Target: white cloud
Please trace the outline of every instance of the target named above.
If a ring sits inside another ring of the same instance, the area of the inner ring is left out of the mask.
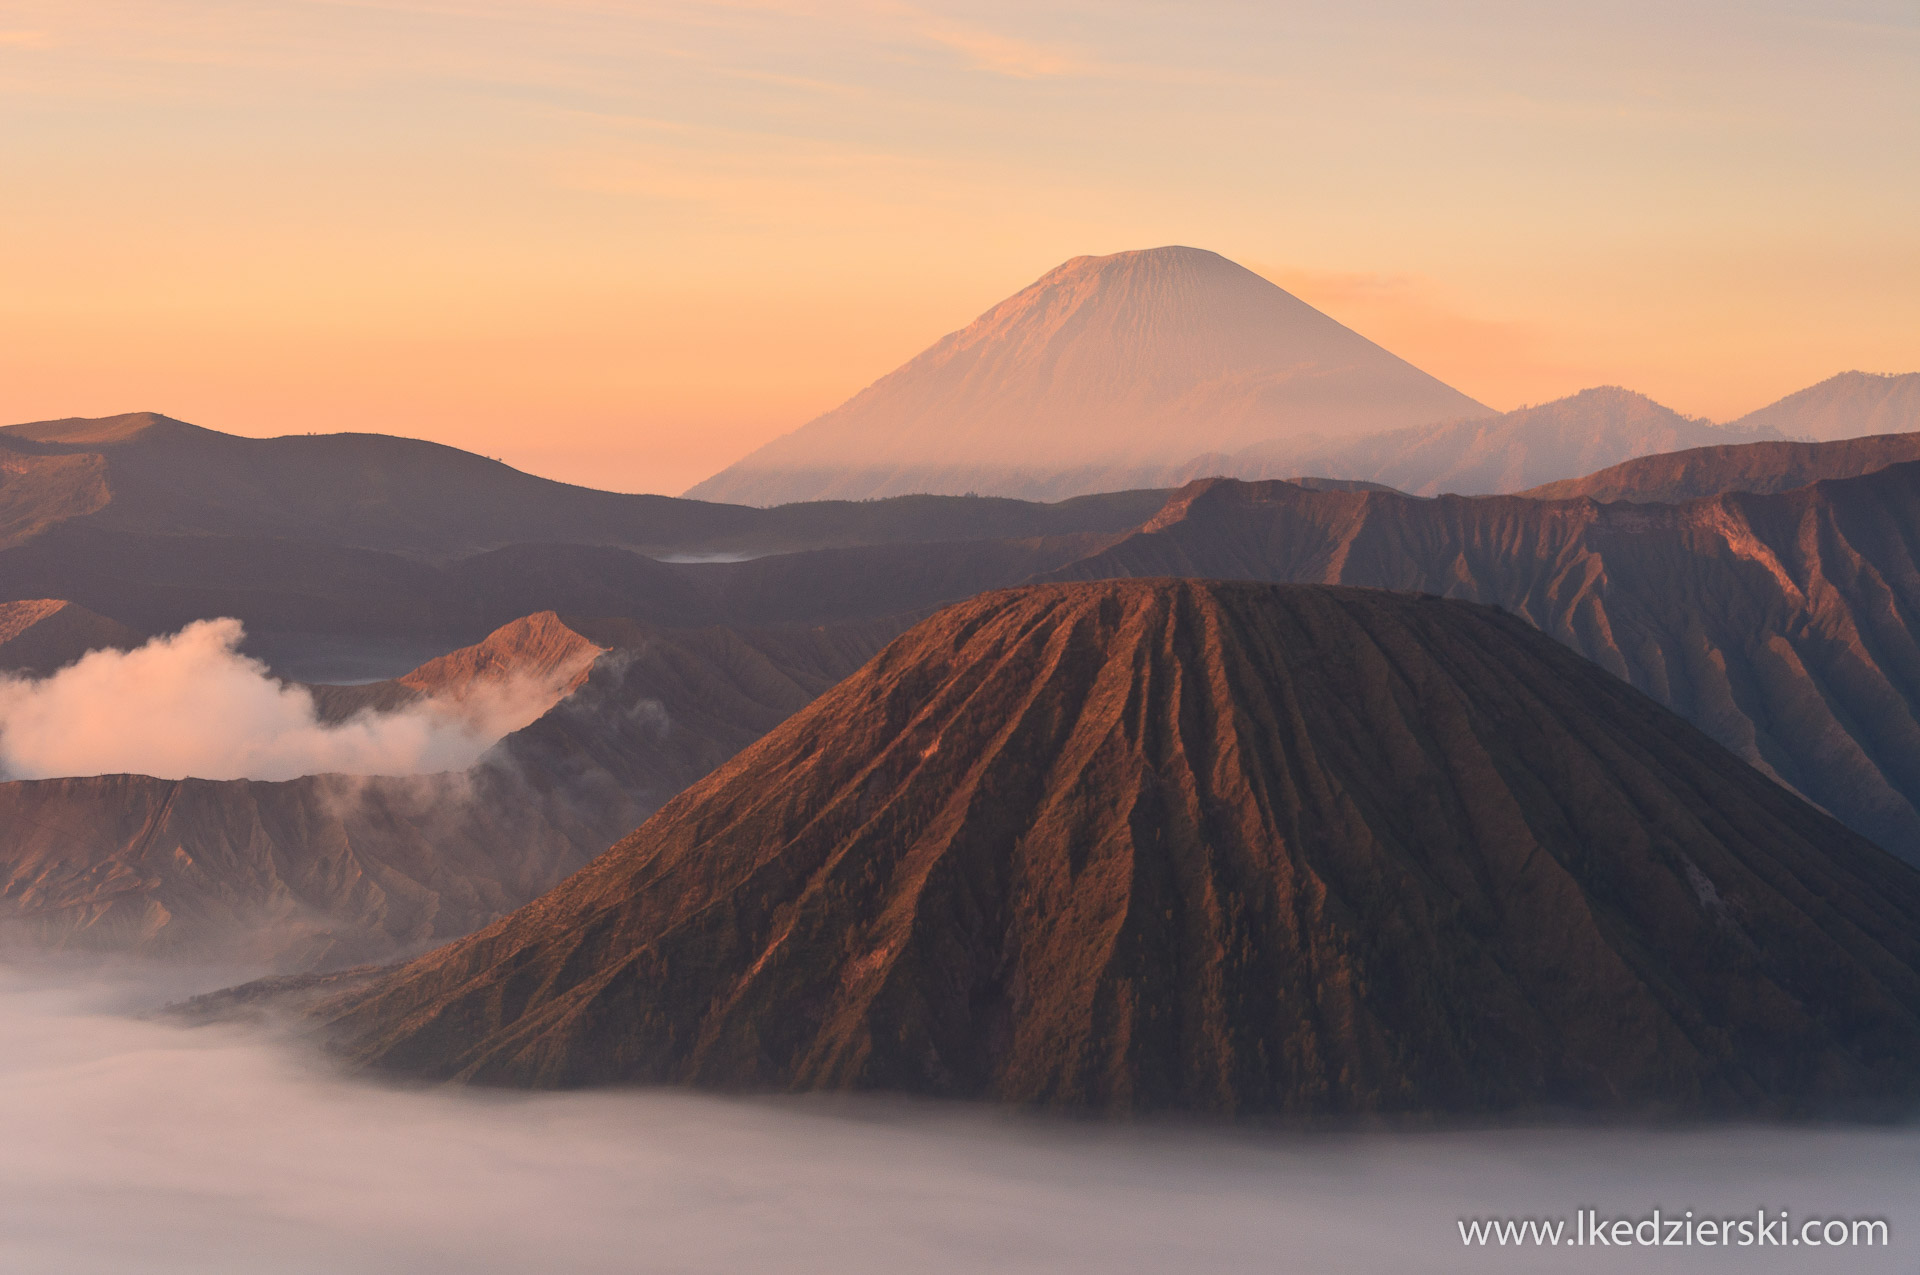
[[[518,678],[478,685],[455,699],[426,699],[399,711],[361,714],[338,724],[321,723],[308,690],[273,679],[264,665],[237,652],[244,630],[237,619],[202,620],[132,651],[97,651],[43,679],[0,679],[0,775],[13,779],[128,773],[178,778],[279,780],[317,773],[402,775],[463,770],[503,735],[532,721],[556,701],[561,689],[554,683]]]

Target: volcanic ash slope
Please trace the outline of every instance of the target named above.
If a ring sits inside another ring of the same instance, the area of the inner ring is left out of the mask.
[[[348,1057],[393,1072],[531,1086],[647,1081],[759,1090],[876,1089],[1117,1112],[1165,1108],[1241,1115],[1515,1110],[1537,1105],[1752,1113],[1909,1101],[1920,1086],[1920,875],[1768,780],[1667,710],[1509,615],[1469,603],[1339,588],[1132,579],[989,593],[936,614],[547,896],[477,933],[312,1009]]]

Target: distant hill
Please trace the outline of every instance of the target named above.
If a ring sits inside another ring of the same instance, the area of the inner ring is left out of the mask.
[[[688,497],[758,505],[919,492],[978,492],[1047,499],[1136,485],[1116,476],[1176,464],[1200,452],[1228,452],[1277,438],[1322,447],[1369,433],[1488,414],[1488,410],[1256,275],[1214,253],[1184,246],[1070,260],[836,408],[688,490]]]
[[[1920,875],[1772,783],[1664,709],[1509,615],[1456,602],[1341,589],[1141,580],[991,593],[935,615],[535,905],[310,1009],[348,1059],[405,1075],[531,1086],[666,1082],[738,1090],[885,1090],[1122,1114],[1167,1109],[1237,1116],[1508,1111],[1546,1107],[1754,1115],[1910,1104],[1920,1089]]]
[[[1901,374],[1874,374],[1851,370],[1790,395],[1733,422],[1733,427],[1773,432],[1787,438],[1827,441],[1871,435],[1920,432],[1920,372]]]
[[[1372,437],[1295,465],[1295,469],[1381,483],[1418,495],[1458,494],[1473,495],[1513,492],[1555,477],[1584,472],[1630,457],[1752,437],[1699,419],[1684,417],[1640,394],[1616,387],[1601,387],[1549,403],[1488,418],[1461,421]]]
[[[1920,460],[1920,433],[1877,435],[1818,443],[1771,441],[1704,447],[1641,457],[1580,477],[1547,484],[1518,493],[1535,499],[1560,500],[1584,497],[1600,501],[1623,500],[1674,503],[1736,491],[1766,493],[1788,490],[1822,480],[1853,477],[1900,463]]]
[[[1548,480],[1574,476],[1628,458],[1690,446],[1750,440],[1757,435],[1680,415],[1640,394],[1615,387],[1599,387],[1549,403],[1509,412],[1379,433],[1329,448],[1276,439],[1233,452],[1196,456],[1178,465],[1112,475],[1133,484],[1170,488],[1203,478],[1223,476],[1251,480],[1283,479],[1321,488],[1336,482],[1370,484],[1424,496],[1443,494],[1505,494]]]
[[[1118,492],[1052,506],[989,498],[919,497],[883,502],[834,502],[766,510],[656,496],[609,493],[539,478],[459,449],[408,438],[350,433],[251,438],[222,434],[150,412],[113,417],[30,423],[0,429],[0,549],[26,543],[53,526],[80,523],[99,531],[260,541],[287,540],[344,548],[370,549],[440,562],[524,542],[623,547],[654,556],[726,558],[831,546],[1116,531],[1136,523],[1165,499],[1162,493]]]

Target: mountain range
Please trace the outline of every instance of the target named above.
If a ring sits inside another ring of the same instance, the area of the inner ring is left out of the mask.
[[[1191,486],[1140,531],[1054,574],[1055,579],[1174,575],[1340,583],[1465,598],[1504,607],[1684,715],[1736,753],[1894,852],[1920,863],[1920,644],[1907,618],[1920,613],[1920,580],[1910,548],[1920,524],[1920,464],[1904,463],[1862,476],[1766,495],[1736,492],[1676,505],[1531,500],[1514,497],[1417,499],[1393,494],[1308,491],[1290,484],[1215,480]]]
[[[1920,430],[1920,377],[1844,373],[1726,425],[1685,417],[1630,391],[1607,387],[1497,415],[1226,258],[1193,248],[1171,247],[1070,260],[828,413],[743,458],[688,491],[690,497],[758,505],[915,492],[976,492],[1048,501],[1099,491],[1175,487],[1202,477],[1287,478],[1308,475],[1374,482],[1421,494],[1498,494],[1563,480],[1649,453],[1768,439],[1815,440]]]
[[[1171,486],[1212,475],[1259,479],[1308,474],[1368,482],[1420,495],[1507,493],[1565,476],[1585,474],[1633,457],[1731,442],[1744,443],[1765,435],[1760,427],[1748,431],[1683,416],[1644,396],[1618,387],[1600,387],[1543,405],[1498,414],[1374,434],[1330,449],[1304,451],[1296,445],[1264,443],[1233,454],[1201,457],[1149,477],[1164,480],[1140,485]]]
[[[1909,1102],[1920,1090],[1920,876],[1763,777],[1652,701],[1512,616],[1465,603],[1350,589],[1179,581],[1105,582],[990,593],[938,613],[539,901],[472,936],[370,979],[338,980],[309,1012],[350,1060],[411,1076],[541,1086],[642,1082],[757,1090],[878,1089],[1117,1113],[1170,1109],[1240,1116],[1572,1108],[1756,1113]]]
[[[223,613],[244,620],[258,649],[295,677],[329,676],[339,644],[390,644],[387,671],[404,671],[424,650],[472,643],[514,618],[545,609],[676,623],[777,623],[842,618],[814,601],[820,589],[844,594],[848,583],[825,567],[783,604],[768,579],[795,580],[797,560],[773,569],[741,565],[748,559],[855,548],[858,576],[937,576],[865,615],[919,609],[1058,566],[1102,537],[1123,534],[1155,514],[1174,484],[1224,468],[1286,477],[1295,462],[1258,453],[1128,475],[1169,487],[1125,489],[1046,504],[1000,498],[924,496],[755,508],[591,491],[525,475],[485,458],[414,440],[351,434],[258,439],[229,436],[146,413],[113,418],[43,422],[0,431],[0,552],[0,600],[66,600],[145,636]],[[1724,434],[1623,390],[1594,390],[1540,408],[1376,436],[1318,458],[1321,475],[1299,482],[1321,489],[1494,490],[1577,476],[1587,466]],[[1706,486],[1778,487],[1792,477],[1847,473],[1898,454],[1898,444],[1873,444],[1851,462],[1785,463],[1787,452],[1731,451],[1711,463],[1747,467],[1639,494],[1670,499],[1706,494]]]
[[[1910,1061],[1920,1040],[1920,376],[1842,375],[1722,426],[1613,386],[1495,414],[1222,257],[1179,248],[1074,259],[828,415],[702,485],[739,503],[600,492],[547,481],[453,448],[371,434],[236,438],[149,412],[0,429],[0,673],[27,678],[209,618],[233,617],[281,681],[305,683],[319,731],[452,706],[531,679],[550,693],[464,772],[223,781],[101,774],[0,783],[0,935],[43,949],[245,964],[285,975],[203,1001],[206,1013],[267,1001],[296,1010],[354,1063],[413,1076],[523,1085],[666,1081],[732,1089],[878,1089],[1083,1110],[1298,1117],[1571,1109],[1740,1115],[1886,1113],[1920,1098]]]
[[[1780,473],[1843,473],[1907,453],[1912,439],[1889,435],[1876,440],[1809,445],[1754,443],[1645,462],[1651,473],[1679,465],[1689,491],[1729,490],[1694,500],[1636,508],[1586,499],[1436,498],[1319,485],[1202,483],[1168,497],[1138,492],[1071,503],[1085,530],[1055,535],[855,545],[724,561],[668,562],[609,545],[518,544],[450,562],[288,539],[111,532],[79,517],[0,553],[0,597],[65,598],[147,634],[211,615],[237,615],[254,631],[316,632],[360,642],[401,636],[456,645],[533,612],[628,619],[669,630],[904,623],[984,590],[1040,579],[1172,574],[1417,589],[1504,605],[1653,695],[1733,750],[1898,854],[1920,857],[1920,776],[1911,763],[1920,726],[1907,615],[1920,604],[1906,546],[1920,530],[1911,463],[1771,494],[1739,494],[1743,485],[1777,485]],[[1023,529],[1068,508],[985,502]]]

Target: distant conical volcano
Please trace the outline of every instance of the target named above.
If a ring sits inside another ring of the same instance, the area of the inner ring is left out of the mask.
[[[1829,441],[1865,436],[1909,432],[1920,428],[1920,373],[1882,374],[1848,371],[1797,392],[1735,421],[1735,428],[1772,431],[1787,437]]]
[[[1388,352],[1252,272],[1214,253],[1187,247],[1165,247],[1068,261],[827,414],[760,449],[687,493],[701,499],[756,504],[925,492],[1000,494],[1052,498],[1074,489],[1072,474],[1087,471],[1086,491],[1113,486],[1115,468],[1154,467],[1279,439],[1332,443],[1375,432],[1488,414],[1488,409]]]
[[[936,614],[547,896],[493,926],[313,1008],[358,1061],[402,1072],[536,1086],[645,1081],[772,1089],[885,1089],[1117,1111],[1173,1107],[1227,1113],[1489,1110],[1544,1103],[1756,1112],[1908,1098],[1920,1087],[1920,876],[1762,776],[1666,710],[1510,615],[1471,604],[1364,590],[1187,581],[1110,581],[990,593]]]

